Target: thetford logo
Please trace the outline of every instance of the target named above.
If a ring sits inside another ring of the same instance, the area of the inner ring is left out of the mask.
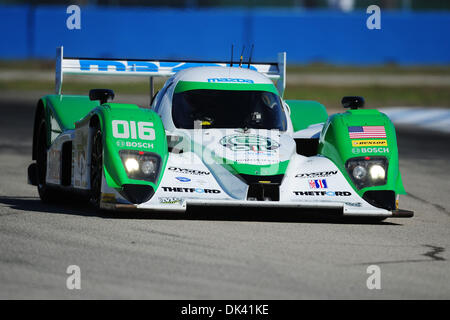
[[[338,171],[325,171],[323,172],[303,173],[298,174],[294,177],[299,178],[308,178],[325,177],[329,177],[329,176],[337,174]]]
[[[272,151],[278,149],[280,145],[276,142],[267,137],[256,135],[242,135],[236,134],[223,137],[220,141],[220,144],[227,147],[233,151],[256,151],[254,152],[263,151]]]
[[[345,191],[293,191],[295,195],[306,196],[351,196],[351,192]]]
[[[216,194],[217,193],[221,193],[221,191],[219,190],[213,189],[193,188],[173,187],[162,187],[163,191],[170,192],[175,192],[198,193],[212,193]]]
[[[254,81],[250,79],[232,78],[208,78],[208,82],[223,82],[240,83],[254,83]]]
[[[210,175],[210,172],[197,170],[184,168],[174,167],[169,167],[168,170],[173,171],[184,174],[201,175]]]
[[[354,147],[373,146],[387,146],[387,140],[352,140],[352,146]]]

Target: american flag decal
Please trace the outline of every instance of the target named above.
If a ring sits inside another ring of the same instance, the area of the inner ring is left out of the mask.
[[[318,179],[314,180],[309,180],[309,184],[311,189],[324,189],[328,188],[327,185],[326,179]]]
[[[385,126],[350,126],[349,128],[348,126],[349,135],[350,139],[371,138],[386,138]]]

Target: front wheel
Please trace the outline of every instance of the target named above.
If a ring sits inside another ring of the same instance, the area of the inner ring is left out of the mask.
[[[91,154],[90,179],[91,183],[91,187],[90,200],[96,208],[100,208],[101,194],[102,180],[103,176],[102,172],[103,168],[103,150],[102,133],[100,128],[96,125],[94,132]]]
[[[58,198],[57,191],[48,186],[46,182],[47,164],[47,152],[48,148],[47,135],[47,127],[46,122],[44,117],[42,117],[38,127],[37,148],[36,166],[37,170],[37,184],[38,192],[40,197],[43,202],[53,202]]]

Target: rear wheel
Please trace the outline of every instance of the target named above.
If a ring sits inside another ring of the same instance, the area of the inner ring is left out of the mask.
[[[42,201],[47,202],[54,202],[57,198],[57,194],[56,190],[47,185],[46,181],[47,161],[47,152],[48,148],[47,135],[47,127],[46,122],[44,116],[42,116],[39,125],[37,141],[36,165],[37,169],[37,186],[39,195]]]
[[[91,182],[91,191],[90,200],[96,208],[100,207],[102,179],[103,161],[103,150],[102,133],[100,128],[97,124],[94,128],[94,133],[91,154],[90,180]]]

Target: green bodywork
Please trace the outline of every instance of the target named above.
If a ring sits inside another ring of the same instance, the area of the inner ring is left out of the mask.
[[[50,126],[49,131],[50,144],[57,135],[67,130],[72,130],[79,127],[90,124],[93,118],[97,118],[99,122],[103,135],[103,141],[104,153],[103,158],[104,168],[104,172],[107,184],[112,188],[121,189],[123,184],[144,184],[152,186],[155,191],[158,186],[168,158],[168,154],[167,141],[164,128],[160,118],[155,112],[149,109],[140,108],[136,105],[132,104],[126,104],[110,103],[99,105],[98,101],[90,101],[88,97],[84,96],[74,96],[50,95],[42,98],[41,101],[45,111],[47,122]],[[128,150],[137,150],[156,153],[160,155],[161,159],[161,168],[159,177],[156,183],[141,180],[129,179],[127,175],[121,159],[119,153],[121,149]],[[152,122],[155,135],[155,139],[150,141],[148,140],[141,140],[137,134],[135,139],[130,138],[126,139],[118,138],[113,137],[112,124],[113,120],[133,121],[137,124],[139,122]],[[148,148],[141,148],[144,142]]]
[[[133,104],[127,104],[109,103],[100,106],[92,111],[92,115],[87,115],[86,120],[95,114],[99,119],[103,134],[104,156],[104,169],[106,181],[109,186],[113,188],[119,189],[125,184],[144,184],[151,185],[156,190],[161,179],[168,157],[167,141],[164,128],[161,120],[155,112],[149,109],[141,108]],[[156,183],[142,180],[129,179],[123,166],[119,153],[121,149],[128,150],[137,150],[156,153],[160,155],[162,161],[161,166],[160,175]],[[151,122],[156,135],[155,139],[150,141],[140,139],[138,135],[133,139],[118,139],[113,136],[112,120],[119,120],[141,122]],[[149,148],[138,147],[139,143],[146,144]]]
[[[325,156],[331,160],[340,170],[347,180],[361,197],[366,191],[373,190],[391,190],[398,194],[406,194],[405,190],[403,186],[399,169],[397,143],[395,130],[394,126],[388,117],[377,110],[369,109],[350,110],[344,113],[339,113],[329,117],[324,106],[317,102],[311,101],[285,100],[290,108],[291,115],[290,116],[295,131],[305,129],[310,125],[325,122],[319,142],[318,154]],[[347,160],[363,156],[379,156],[386,157],[388,161],[387,183],[385,185],[363,188],[359,190],[356,188],[345,167]],[[386,138],[372,139],[352,139],[355,140],[386,140],[386,145],[381,148],[369,147],[361,147],[353,146],[348,131],[348,126],[384,126],[386,131]],[[368,152],[362,153],[362,150],[371,150],[374,152]],[[379,153],[378,150],[388,150],[388,152]]]
[[[290,116],[294,131],[302,130],[313,124],[323,123],[327,121],[328,115],[326,109],[323,105],[319,103],[314,101],[292,100],[286,100],[285,102],[287,103],[290,109]]]
[[[242,174],[260,176],[272,176],[277,175],[284,174],[288,166],[289,160],[277,163],[265,165],[258,165],[244,164],[236,162],[230,163],[226,163],[224,166],[231,172],[237,174]]]
[[[373,190],[391,190],[398,194],[405,194],[399,169],[399,165],[397,143],[396,135],[394,126],[388,117],[377,110],[369,109],[361,109],[357,110],[350,110],[344,113],[335,114],[330,117],[323,128],[319,143],[318,153],[325,156],[334,162],[348,181],[361,197],[366,191]],[[388,161],[387,182],[385,185],[363,188],[358,190],[350,178],[345,166],[346,161],[350,158],[363,157],[370,157],[379,156],[386,157]],[[385,126],[386,138],[350,139],[348,128],[350,126]],[[361,147],[351,145],[354,140],[368,140],[382,142],[386,141],[386,146],[380,146],[384,152],[379,153],[380,147]],[[363,148],[366,150],[372,150],[372,152],[361,153]]]
[[[58,95],[47,95],[41,99],[45,111],[46,121],[49,126],[48,137],[49,146],[58,135],[67,130],[71,130],[75,129],[75,122],[81,119],[93,109],[100,105],[98,101],[91,101],[88,96]]]
[[[175,89],[175,93],[187,91],[200,89],[207,90],[222,90],[245,91],[264,91],[271,92],[277,95],[279,95],[278,91],[273,84],[252,84],[244,83],[246,84],[238,83],[225,83],[207,82],[185,81],[179,81]]]

